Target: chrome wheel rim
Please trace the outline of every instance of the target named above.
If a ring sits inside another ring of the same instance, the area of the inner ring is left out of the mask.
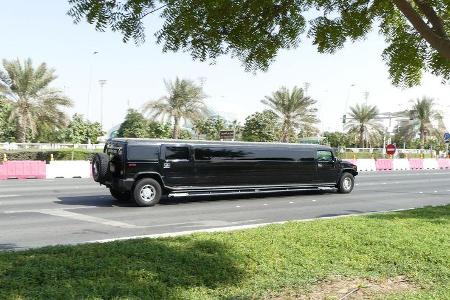
[[[146,202],[150,202],[151,201],[155,198],[156,194],[156,189],[151,185],[146,185],[141,188],[140,193],[141,199]]]
[[[351,179],[347,177],[348,178],[345,178],[343,182],[343,186],[345,190],[350,190],[352,183],[351,184]]]

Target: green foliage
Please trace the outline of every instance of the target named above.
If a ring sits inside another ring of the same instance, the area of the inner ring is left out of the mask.
[[[360,279],[370,279],[371,283],[401,276],[418,289],[411,290],[392,290],[392,294],[375,294],[375,298],[404,299],[448,299],[450,295],[449,243],[450,239],[450,205],[381,214],[304,222],[292,222],[233,232],[207,233],[168,238],[152,238],[68,246],[58,246],[22,251],[0,252],[0,299],[249,299],[287,299],[307,294],[311,289],[323,287],[323,283],[343,278]]]
[[[154,121],[148,121],[148,130],[147,137],[150,138],[162,138],[167,139],[171,138],[172,133],[171,126],[169,123],[162,123]],[[183,129],[180,134],[182,136],[186,136],[186,134]]]
[[[358,137],[359,145],[360,148],[369,147],[373,147],[379,144],[381,140],[383,133],[383,128],[381,123],[376,119],[378,116],[378,109],[376,106],[372,106],[365,104],[360,105],[356,103],[356,106],[350,107],[351,112],[345,127],[349,135],[353,135]]]
[[[352,138],[349,134],[340,132],[324,132],[323,135],[326,139],[323,143],[327,144],[332,147],[336,148],[341,147],[350,147],[352,144]]]
[[[124,121],[120,126],[118,130],[117,137],[138,138],[170,138],[172,133],[170,124],[165,123],[160,123],[155,121],[151,121],[145,118],[142,114],[137,111],[133,109],[129,109]]]
[[[206,97],[201,86],[196,85],[194,81],[176,78],[176,81],[165,81],[165,83],[168,95],[161,98],[159,100],[147,102],[144,106],[144,112],[148,112],[153,120],[160,117],[164,120],[173,120],[173,131],[172,138],[176,139],[179,138],[180,132],[180,122],[183,120],[194,121],[201,118],[207,114],[207,109],[203,101]]]
[[[0,70],[0,97],[8,100],[11,106],[11,110],[9,114],[9,121],[14,122],[17,142],[26,142],[28,136],[32,138],[36,135],[38,127],[42,128],[46,127],[52,131],[56,131],[64,127],[67,123],[67,116],[61,109],[72,106],[72,102],[58,90],[48,87],[56,78],[54,70],[49,68],[43,63],[34,68],[31,59],[25,60],[22,64],[18,59],[13,61],[3,60],[3,65],[4,71]]]
[[[412,108],[405,114],[410,116],[410,120],[403,121],[399,125],[397,137],[402,141],[413,141],[418,134],[420,139],[419,148],[427,148],[426,145],[429,140],[436,142],[438,146],[441,141],[441,149],[443,145],[442,141],[443,135],[446,131],[445,125],[443,124],[442,115],[436,110],[434,100],[423,96],[421,99],[417,99],[412,102]],[[435,121],[439,122],[437,129],[431,124]]]
[[[67,142],[77,144],[98,143],[98,138],[105,134],[102,130],[101,124],[98,122],[92,122],[84,120],[83,116],[79,114],[75,114],[67,127],[63,129],[60,134],[60,138],[63,142]]]
[[[280,142],[297,142],[299,132],[318,132],[314,125],[319,122],[316,116],[317,110],[314,106],[317,101],[305,95],[304,90],[295,86],[291,91],[284,86],[270,96],[266,96],[261,102],[269,107],[274,112],[278,115],[281,125]]]
[[[244,141],[257,142],[274,142],[279,140],[280,133],[279,126],[279,120],[277,114],[270,110],[265,110],[262,112],[257,112],[247,117],[242,129],[242,138]]]
[[[5,99],[1,99],[0,97],[0,142],[14,142],[15,140],[14,134],[15,132],[15,127],[13,123],[9,121],[9,116],[11,112],[11,104]]]
[[[345,43],[363,40],[377,25],[379,33],[384,36],[387,46],[382,55],[388,66],[391,79],[396,86],[411,86],[419,84],[424,71],[428,71],[440,77],[445,81],[450,80],[450,1],[434,1],[380,0],[376,1],[326,0],[290,0],[194,1],[190,0],[168,1],[141,0],[127,1],[69,0],[71,7],[68,13],[78,23],[84,18],[102,32],[108,27],[123,34],[125,42],[132,38],[139,44],[145,39],[143,17],[153,13],[159,13],[163,20],[162,28],[156,29],[157,42],[163,45],[163,51],[180,51],[189,52],[194,59],[215,61],[219,56],[230,54],[240,60],[247,70],[266,70],[281,49],[297,48],[306,31],[319,53],[333,53],[344,47]]]
[[[129,109],[126,116],[124,122],[120,126],[117,133],[117,137],[138,138],[144,138],[148,136],[148,129],[149,131],[148,121],[142,114],[133,109]]]
[[[209,140],[220,140],[220,131],[229,129],[233,126],[230,124],[223,118],[219,116],[214,116],[209,118],[199,119],[194,121],[194,129],[197,135],[198,136],[202,136]]]

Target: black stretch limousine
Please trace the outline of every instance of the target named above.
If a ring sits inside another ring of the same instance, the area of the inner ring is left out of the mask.
[[[159,202],[162,195],[170,196],[212,194],[266,192],[334,187],[341,193],[350,193],[354,185],[354,177],[358,174],[356,165],[337,159],[330,147],[314,145],[271,143],[223,142],[139,139],[117,139],[110,139],[105,146],[105,151],[94,156],[92,166],[94,180],[108,187],[113,197],[119,200],[134,200],[138,206],[152,206]]]

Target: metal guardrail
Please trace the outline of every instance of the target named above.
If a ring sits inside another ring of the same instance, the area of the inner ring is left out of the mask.
[[[71,149],[94,150],[103,149],[105,144],[104,143],[94,144],[76,144],[54,143],[0,143],[0,150],[48,150]]]

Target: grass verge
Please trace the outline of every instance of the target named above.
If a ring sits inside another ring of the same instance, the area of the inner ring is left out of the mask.
[[[405,278],[418,288],[412,290],[392,291],[382,298],[405,299],[450,299],[450,205],[366,216],[290,223],[228,233],[200,234],[173,238],[120,241],[103,244],[49,247],[33,250],[0,253],[0,299],[208,299],[212,298],[229,299],[296,297],[337,278],[350,280],[385,281],[391,278]]]

